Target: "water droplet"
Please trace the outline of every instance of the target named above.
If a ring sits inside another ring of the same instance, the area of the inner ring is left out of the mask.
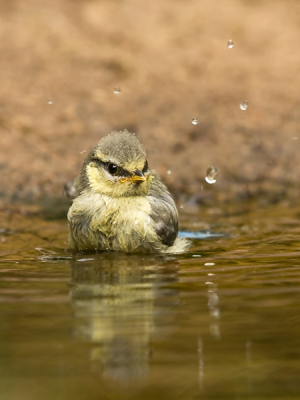
[[[298,137],[293,137],[294,140],[298,140]]]
[[[51,98],[49,98],[47,103],[49,104],[47,105],[52,105],[53,103],[53,99]]]
[[[216,307],[219,302],[219,298],[217,294],[214,292],[210,292],[208,296],[209,298],[208,304],[209,308]]]
[[[170,170],[168,170],[167,173],[169,175],[173,172]]]
[[[227,46],[229,49],[233,48],[233,41],[231,40],[229,40]]]
[[[210,326],[210,331],[211,335],[217,339],[220,339],[221,337],[219,327],[217,324],[213,324],[211,325]]]
[[[208,282],[210,281],[204,283],[208,285],[213,285],[213,282]]]
[[[220,313],[219,309],[214,309],[216,310],[211,310],[211,316],[216,318],[220,318]]]
[[[206,263],[203,265],[208,266],[213,266],[216,264],[214,263]]]
[[[212,273],[208,273],[208,276],[214,276],[216,274]],[[205,265],[207,265],[206,263]]]
[[[86,150],[85,150],[84,150],[79,153],[81,154],[86,152]]]
[[[138,224],[139,220],[137,219],[135,219],[135,224]]]
[[[212,184],[214,184],[216,182],[216,178],[218,174],[218,170],[213,166],[212,166],[207,169],[207,170],[205,179],[207,183]]]
[[[122,91],[121,90],[119,87],[115,87],[114,89],[114,93],[117,94],[118,94]]]
[[[192,255],[192,257],[201,257],[201,255]]]
[[[183,209],[184,207],[184,205],[180,205],[180,209]]]
[[[240,109],[243,110],[247,110],[248,106],[248,101],[245,101],[240,104]]]
[[[198,122],[197,118],[193,118],[192,120],[192,124],[197,125],[198,123]]]

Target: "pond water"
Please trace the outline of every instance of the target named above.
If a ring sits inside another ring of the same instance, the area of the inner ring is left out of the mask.
[[[33,214],[10,210],[1,210],[0,221],[0,397],[6,400],[69,399],[299,399],[300,392],[300,210],[281,206],[261,208],[245,204],[224,209],[207,208],[181,214],[182,229],[194,231],[224,232],[225,236],[211,237],[193,241],[193,245],[187,254],[174,256],[143,256],[112,253],[71,255],[65,252],[67,245],[67,220],[46,220]]]

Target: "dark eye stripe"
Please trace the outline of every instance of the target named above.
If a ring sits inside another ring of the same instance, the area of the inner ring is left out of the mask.
[[[117,165],[112,163],[103,163],[104,168],[113,176],[120,176],[125,177],[130,176],[130,173],[124,169]],[[118,168],[117,169],[116,172],[113,173],[112,166],[113,165]]]
[[[144,173],[148,171],[149,170],[148,163],[146,160],[144,167],[142,171]]]
[[[105,169],[109,173],[113,176],[128,177],[131,175],[128,171],[117,165],[113,163],[109,162],[104,162],[98,158],[96,157],[92,157],[92,161],[97,163],[98,164],[102,165]],[[144,173],[148,171],[149,170],[148,163],[147,161],[146,161],[142,171]],[[114,174],[112,170],[110,172],[109,168],[113,165],[117,166],[117,170]]]

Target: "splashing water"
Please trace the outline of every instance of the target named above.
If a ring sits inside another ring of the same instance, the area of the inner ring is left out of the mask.
[[[212,184],[216,183],[216,178],[218,174],[218,170],[213,166],[212,166],[207,169],[207,170],[205,179],[207,183]]]
[[[247,110],[248,106],[248,101],[245,101],[240,104],[240,109],[243,110]]]
[[[192,124],[197,125],[198,124],[198,120],[195,118],[192,119]]]
[[[119,87],[115,87],[114,89],[114,93],[117,94],[118,94],[122,91],[121,90]]]
[[[229,40],[227,46],[229,49],[233,48],[233,41],[231,40]]]

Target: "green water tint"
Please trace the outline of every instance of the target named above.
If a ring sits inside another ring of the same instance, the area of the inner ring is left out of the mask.
[[[174,256],[142,256],[111,253],[95,254],[80,254],[74,257],[64,251],[67,245],[67,221],[47,221],[37,217],[15,213],[1,213],[0,249],[0,397],[7,400],[67,399],[298,399],[300,395],[300,226],[299,211],[276,207],[262,210],[241,209],[209,214],[206,209],[198,214],[182,214],[181,221],[185,230],[207,230],[225,233],[229,236],[194,241],[189,254]]]

